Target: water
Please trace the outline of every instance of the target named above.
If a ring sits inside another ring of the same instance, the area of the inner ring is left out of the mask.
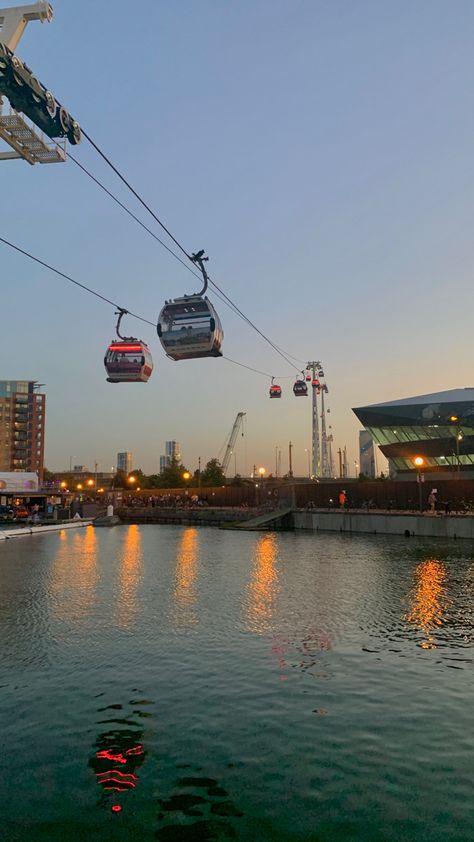
[[[0,840],[48,840],[209,840],[213,839],[393,842],[474,839],[474,731],[473,726],[474,550],[472,545],[375,537],[246,533],[165,526],[131,526],[98,530],[91,528],[5,542],[0,545],[0,738],[2,765]]]

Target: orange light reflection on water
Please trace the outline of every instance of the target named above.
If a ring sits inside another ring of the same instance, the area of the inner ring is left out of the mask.
[[[59,534],[59,547],[52,561],[51,576],[52,615],[61,620],[67,620],[84,621],[96,601],[96,590],[99,576],[97,564],[98,560],[97,537],[94,527],[89,526],[84,529],[78,530],[74,535],[64,529]],[[75,560],[74,566],[70,566],[72,555]],[[71,544],[74,550],[71,554]]]
[[[433,649],[437,647],[433,632],[443,624],[443,617],[446,604],[446,589],[445,585],[446,575],[446,568],[443,563],[435,559],[428,559],[419,564],[416,569],[416,583],[411,596],[411,607],[406,616],[406,620],[424,633],[426,637],[421,641],[420,646],[426,649]]]
[[[175,585],[173,594],[174,602],[174,620],[179,625],[193,624],[197,622],[197,616],[194,609],[197,598],[197,566],[198,532],[196,528],[189,527],[185,529],[179,544],[176,562],[176,568]]]
[[[117,625],[122,629],[128,629],[133,622],[138,612],[138,588],[142,574],[142,556],[140,528],[136,523],[128,526],[125,538],[123,550],[120,562],[119,575],[119,589],[117,605]]]
[[[247,614],[247,623],[249,630],[259,633],[264,633],[269,631],[271,627],[271,620],[273,615],[275,598],[278,591],[279,581],[276,565],[278,553],[278,540],[275,534],[266,534],[261,536],[256,544],[252,577],[248,587]]]

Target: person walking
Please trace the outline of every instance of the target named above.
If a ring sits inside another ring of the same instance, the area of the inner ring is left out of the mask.
[[[347,497],[346,498],[346,493],[343,489],[339,494],[338,498],[339,502],[340,508],[343,509],[345,508]]]
[[[428,504],[430,512],[433,514],[435,513],[437,500],[437,493],[436,489],[432,489],[428,497]]]

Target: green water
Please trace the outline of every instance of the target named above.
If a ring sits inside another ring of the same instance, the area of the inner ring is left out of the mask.
[[[9,841],[130,840],[358,840],[365,841],[474,840],[474,738],[473,717],[474,548],[470,545],[388,538],[245,533],[166,526],[131,526],[93,531],[93,527],[0,543],[0,740],[2,764],[0,839]]]

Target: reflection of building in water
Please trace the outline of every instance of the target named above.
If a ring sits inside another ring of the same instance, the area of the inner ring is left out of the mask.
[[[117,625],[123,629],[129,628],[138,613],[138,599],[137,592],[142,574],[142,557],[140,528],[137,524],[128,526],[125,538],[122,556],[120,561],[118,598],[116,607]]]
[[[174,621],[179,625],[193,624],[197,622],[197,616],[194,609],[197,597],[197,564],[198,532],[196,528],[187,527],[184,531],[179,544],[176,562],[176,575],[173,595],[174,599]]]
[[[445,586],[446,572],[445,565],[436,559],[430,559],[418,564],[416,571],[416,584],[411,595],[411,608],[406,616],[406,620],[424,633],[425,637],[419,645],[427,649],[436,648],[436,642],[432,633],[443,624],[443,616],[446,605],[446,590]]]
[[[97,598],[96,592],[99,576],[97,563],[98,559],[97,534],[95,528],[90,526],[83,530],[74,530],[74,534],[65,530],[59,533],[60,543],[51,565],[51,579],[50,592],[53,598],[51,602],[51,616],[55,619],[80,622],[85,621]],[[74,568],[71,567],[71,555],[74,555]]]
[[[251,581],[248,586],[247,611],[247,623],[249,630],[259,633],[264,633],[270,631],[275,604],[275,600],[279,587],[277,564],[278,546],[278,540],[276,535],[272,533],[262,535],[258,540],[255,549],[254,562]]]

